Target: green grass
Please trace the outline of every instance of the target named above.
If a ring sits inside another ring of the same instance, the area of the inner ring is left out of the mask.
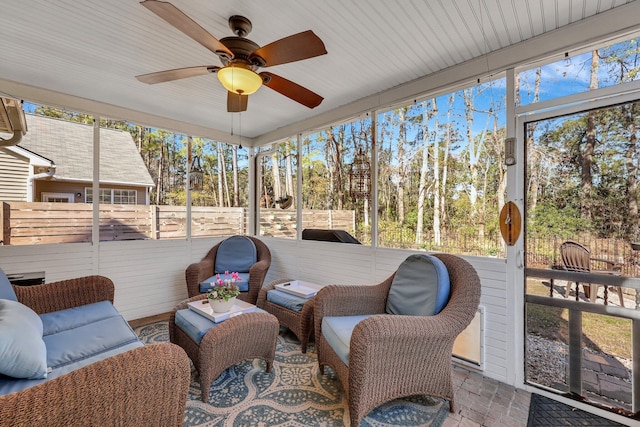
[[[632,359],[631,348],[631,320],[610,316],[588,313],[582,313],[583,344],[589,349],[628,359]],[[568,310],[534,304],[527,304],[526,316],[527,320],[527,332],[531,333],[550,339],[568,343]],[[539,281],[529,280],[527,284],[527,292],[531,294],[549,296],[549,289]]]

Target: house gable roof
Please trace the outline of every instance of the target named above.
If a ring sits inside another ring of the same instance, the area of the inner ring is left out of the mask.
[[[55,178],[59,180],[70,180],[91,182],[93,178],[93,162],[92,158],[93,140],[93,125],[70,122],[54,118],[28,114],[26,117],[29,130],[18,145],[52,161],[56,164]],[[153,186],[154,182],[143,161],[130,134],[124,131],[100,128],[100,181],[124,185]]]

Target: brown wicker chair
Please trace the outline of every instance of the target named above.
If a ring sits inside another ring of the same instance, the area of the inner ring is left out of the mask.
[[[324,374],[324,368],[327,364],[335,370],[347,394],[351,423],[355,427],[373,409],[386,402],[397,398],[426,394],[449,400],[450,412],[454,412],[454,402],[451,359],[453,344],[458,334],[464,330],[476,314],[481,292],[479,278],[474,268],[466,261],[454,255],[437,254],[447,267],[451,285],[450,300],[441,312],[433,316],[384,315],[387,297],[395,273],[381,283],[373,286],[331,285],[320,290],[314,299],[315,333],[320,372]],[[349,366],[345,365],[322,335],[322,321],[324,316],[347,316],[360,314],[379,314],[367,318],[357,324],[351,337],[349,359]]]
[[[89,365],[22,391],[0,396],[0,426],[102,426],[106,425],[131,426],[182,426],[190,378],[189,360],[182,349],[170,343],[163,343],[136,348]],[[19,301],[40,314],[106,300],[113,302],[115,285],[107,278],[95,275],[81,278],[25,287],[13,286]]]
[[[266,311],[274,315],[278,320],[280,325],[289,328],[300,341],[302,353],[306,353],[309,340],[313,331],[313,297],[303,307],[301,312],[294,311],[271,302],[267,300],[267,292],[274,289],[277,284],[290,282],[295,279],[277,279],[263,286],[260,290],[256,305]]]
[[[254,242],[257,252],[257,261],[251,268],[249,274],[249,290],[240,294],[238,299],[254,304],[256,303],[259,291],[265,278],[271,262],[271,254],[267,246],[261,241],[254,237],[246,236]],[[200,262],[189,265],[185,272],[188,296],[190,298],[201,294],[199,287],[200,283],[214,274],[215,257],[222,241],[212,248]]]
[[[614,275],[621,275],[620,265],[612,261],[602,258],[596,258],[592,257],[588,248],[581,244],[571,240],[563,242],[560,246],[560,252],[565,270],[577,272],[601,274]],[[592,302],[596,302],[599,286],[604,286],[604,304],[608,305],[608,290],[607,286],[601,285],[582,284],[586,296]],[[624,307],[624,299],[621,287],[617,286],[615,288],[619,297],[621,306]],[[606,268],[602,270],[592,269],[592,263],[598,263]],[[567,281],[565,296],[569,296],[572,281]],[[576,300],[578,296],[580,282],[576,282]]]

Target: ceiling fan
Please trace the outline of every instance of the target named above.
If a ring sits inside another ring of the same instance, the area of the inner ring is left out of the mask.
[[[248,96],[256,91],[263,85],[309,108],[316,108],[324,98],[304,87],[271,72],[255,72],[260,68],[268,67],[302,60],[322,55],[327,53],[323,41],[310,30],[286,37],[261,47],[245,37],[253,29],[250,20],[242,16],[234,15],[229,18],[229,25],[236,36],[226,37],[219,40],[181,11],[170,3],[157,0],[144,0],[141,4],[176,28],[204,46],[218,56],[224,66],[209,65],[181,68],[135,76],[139,81],[150,84],[165,82],[212,73],[217,73],[219,80],[228,92],[226,109],[230,112],[241,112],[247,110]]]

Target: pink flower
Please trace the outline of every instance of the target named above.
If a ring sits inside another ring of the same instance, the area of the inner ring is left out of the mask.
[[[223,283],[224,282],[220,279],[219,279],[215,282],[219,285],[222,285]]]
[[[227,269],[224,274],[225,274],[225,276],[229,275],[229,271]]]

